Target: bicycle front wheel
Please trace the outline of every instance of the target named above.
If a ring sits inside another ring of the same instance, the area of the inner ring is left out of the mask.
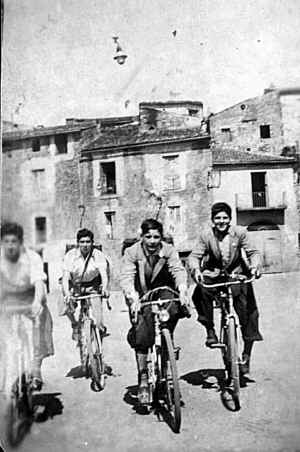
[[[6,433],[9,444],[14,447],[18,445],[22,440],[29,429],[32,422],[32,411],[28,397],[28,392],[30,391],[29,384],[26,378],[25,374],[24,374],[18,378],[13,385],[7,411],[6,422]]]
[[[171,427],[176,434],[180,431],[181,421],[180,394],[179,384],[175,356],[172,342],[169,330],[163,327],[162,332],[161,364],[161,373],[164,390],[164,396],[171,419]]]
[[[232,387],[232,395],[237,411],[240,407],[240,386],[239,363],[237,341],[237,333],[235,319],[231,316],[228,323],[227,338],[227,348],[228,370],[229,376]]]
[[[91,386],[94,391],[100,391],[104,389],[105,385],[105,367],[104,363],[103,358],[102,340],[98,329],[94,323],[90,322],[89,334],[88,341],[88,356],[92,382]]]

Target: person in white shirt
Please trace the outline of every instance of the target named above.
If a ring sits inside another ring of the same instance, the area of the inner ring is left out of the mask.
[[[63,263],[63,271],[62,284],[63,294],[65,298],[65,313],[71,321],[73,331],[72,336],[73,340],[78,341],[78,321],[76,320],[75,313],[70,307],[69,302],[70,296],[77,295],[96,294],[101,292],[101,296],[105,298],[109,297],[108,285],[109,283],[109,263],[104,253],[94,247],[94,236],[93,232],[87,229],[80,229],[77,234],[77,247],[72,249],[66,253]],[[103,323],[102,303],[100,296],[91,298],[92,309],[96,320],[96,324],[102,334],[105,334],[106,328]]]
[[[51,315],[46,304],[45,275],[43,271],[43,263],[41,257],[34,251],[27,248],[23,245],[23,227],[16,223],[4,223],[1,228],[1,249],[0,272],[1,287],[0,302],[1,311],[4,315],[7,322],[6,324],[9,330],[10,321],[15,310],[24,308],[24,315],[32,328],[33,354],[33,359],[31,372],[33,380],[32,382],[34,389],[41,389],[42,385],[41,367],[43,358],[54,354],[52,334],[52,320]],[[35,323],[36,318],[39,318],[39,322]]]

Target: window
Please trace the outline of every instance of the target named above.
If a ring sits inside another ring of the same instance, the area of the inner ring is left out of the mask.
[[[100,163],[100,187],[99,187],[102,195],[116,194],[116,173],[115,162],[102,162],[104,163]]]
[[[164,164],[164,189],[167,190],[176,190],[181,189],[181,183],[179,163],[179,155],[177,154],[175,155],[171,155],[163,156]]]
[[[260,136],[262,139],[266,139],[271,137],[270,130],[270,125],[260,125]]]
[[[39,152],[40,150],[40,139],[38,138],[33,138],[32,143],[32,151],[35,152]]]
[[[111,212],[105,212],[105,222],[106,238],[111,240],[114,239],[114,235],[115,219],[115,212],[113,211],[109,211]]]
[[[266,207],[266,201],[267,203],[266,194],[266,183],[265,179],[266,173],[264,172],[253,172],[252,174],[251,172],[252,193],[253,207]]]
[[[40,244],[45,243],[47,238],[46,223],[46,217],[36,217],[35,220],[35,236],[36,244]]]
[[[68,144],[67,135],[65,134],[61,134],[59,135],[55,135],[55,143],[57,150],[57,154],[63,154],[67,153],[67,142]]]
[[[33,181],[33,190],[36,195],[42,197],[46,192],[46,184],[45,173],[45,169],[34,169],[33,171],[32,169]]]
[[[177,227],[181,224],[181,217],[180,206],[168,206],[168,218],[169,228],[170,233],[174,233],[175,232]]]
[[[169,218],[174,224],[178,224],[181,222],[180,207],[181,206],[170,206],[168,207],[169,213]]]
[[[221,128],[222,137],[224,142],[228,142],[232,141],[232,137],[231,130],[230,128]]]

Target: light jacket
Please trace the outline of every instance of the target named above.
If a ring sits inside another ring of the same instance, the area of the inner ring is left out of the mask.
[[[188,263],[192,274],[194,273],[196,269],[201,269],[204,275],[212,278],[219,276],[221,270],[223,269],[230,273],[234,272],[241,273],[252,268],[256,268],[260,269],[261,265],[260,252],[251,246],[248,235],[244,227],[236,226],[230,226],[228,231],[229,237],[229,259],[225,266],[223,266],[220,248],[212,227],[206,229],[201,232],[196,245],[190,254]]]
[[[167,285],[177,289],[181,284],[187,284],[187,275],[182,263],[177,252],[173,246],[162,241],[162,246],[159,252],[159,259],[153,270],[150,284],[146,285],[145,274],[146,257],[143,250],[141,240],[132,246],[126,249],[123,257],[120,280],[121,287],[124,292],[125,296],[129,296],[133,291],[137,291],[140,296],[149,290],[163,285]]]

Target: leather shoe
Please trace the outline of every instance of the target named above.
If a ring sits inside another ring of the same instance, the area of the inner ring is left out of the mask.
[[[211,329],[207,330],[207,337],[205,345],[208,347],[212,347],[211,346],[218,343],[218,339],[214,329]]]
[[[242,356],[242,361],[240,363],[240,371],[241,375],[244,375],[249,374],[250,370],[250,357],[248,355],[244,354]]]

